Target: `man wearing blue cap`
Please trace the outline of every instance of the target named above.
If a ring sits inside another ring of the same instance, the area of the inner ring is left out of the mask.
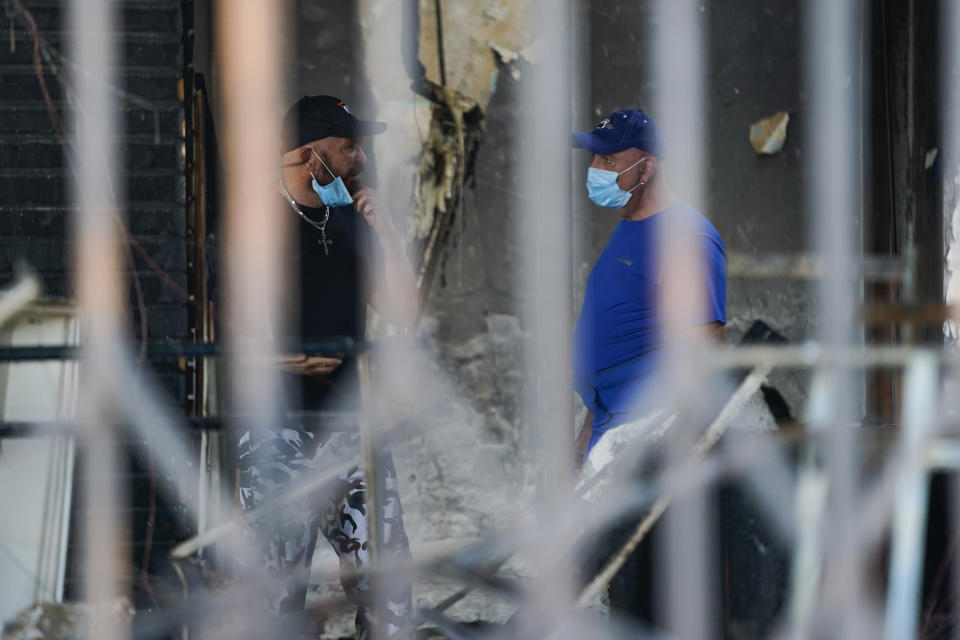
[[[605,432],[638,416],[639,399],[650,382],[663,346],[664,333],[663,294],[673,278],[663,270],[662,235],[666,228],[679,229],[685,240],[682,244],[698,252],[689,262],[696,263],[696,283],[705,297],[689,325],[721,342],[726,318],[726,259],[724,243],[713,225],[689,204],[678,199],[664,180],[661,166],[667,149],[658,124],[640,109],[618,110],[599,122],[592,131],[573,133],[573,145],[593,153],[586,184],[589,197],[598,206],[614,210],[622,218],[588,277],[585,297],[573,338],[574,387],[590,411],[576,442],[575,460],[579,466]]]
[[[367,159],[360,139],[384,132],[387,124],[356,119],[346,104],[332,96],[306,96],[291,107],[282,123],[282,175],[276,184],[282,212],[297,219],[293,271],[299,274],[299,330],[292,338],[308,343],[340,336],[363,340],[368,303],[387,321],[404,328],[413,325],[418,310],[415,278],[390,214],[378,194],[360,180]],[[347,597],[358,605],[356,624],[358,638],[408,638],[413,636],[411,591],[408,577],[395,573],[377,580],[379,607],[366,570],[371,554],[365,470],[355,465],[335,480],[334,487],[282,508],[275,516],[257,522],[248,535],[255,541],[268,575],[265,599],[269,611],[299,625],[298,615],[303,613],[312,557],[318,534],[325,537],[340,558],[341,580]],[[239,498],[245,511],[285,492],[299,480],[359,459],[359,438],[354,417],[361,408],[356,383],[358,376],[356,359],[292,354],[281,359],[285,386],[298,416],[321,411],[345,416],[334,424],[305,418],[296,423],[244,433],[238,443]],[[388,562],[397,567],[409,561],[409,547],[404,528],[396,475],[389,452],[380,452],[377,464],[385,482],[379,495],[382,528],[379,546]]]

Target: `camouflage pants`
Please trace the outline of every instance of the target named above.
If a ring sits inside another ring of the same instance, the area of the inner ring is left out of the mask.
[[[265,599],[268,609],[277,616],[301,614],[304,607],[311,563],[318,534],[322,533],[339,557],[342,584],[347,597],[358,606],[356,618],[357,637],[362,640],[371,635],[375,618],[370,579],[361,571],[370,561],[366,481],[362,467],[354,467],[338,477],[332,490],[323,490],[308,498],[286,506],[255,523],[247,533],[259,551],[263,566],[275,587],[268,589]],[[354,431],[319,434],[298,428],[264,432],[258,438],[247,432],[239,440],[239,490],[242,509],[248,510],[311,475],[359,458],[359,435]],[[408,562],[409,544],[404,530],[396,472],[387,452],[377,464],[385,479],[382,503],[383,559],[394,562]],[[383,618],[377,638],[412,638],[412,607],[410,582],[404,579],[390,584],[378,583],[376,596],[381,605],[377,614]]]

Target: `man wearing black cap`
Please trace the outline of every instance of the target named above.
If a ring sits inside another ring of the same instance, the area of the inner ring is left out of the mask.
[[[282,175],[276,184],[283,211],[298,220],[294,271],[299,273],[299,333],[295,336],[306,342],[341,336],[363,340],[368,302],[388,322],[404,328],[413,325],[417,314],[416,281],[391,216],[378,194],[360,181],[366,158],[359,139],[385,131],[385,123],[358,120],[341,100],[330,96],[306,96],[291,107],[283,121]],[[342,581],[347,596],[359,606],[356,618],[358,638],[368,638],[376,624],[382,638],[404,638],[412,636],[410,583],[405,579],[378,582],[379,607],[373,606],[370,581],[363,573],[370,557],[364,470],[355,467],[338,480],[336,489],[319,499],[310,499],[285,509],[278,517],[257,524],[254,533],[272,584],[280,585],[266,594],[268,608],[276,615],[303,613],[313,549],[319,532],[325,536],[340,558]],[[298,479],[359,458],[359,434],[349,417],[345,424],[308,423],[244,434],[239,441],[240,502],[245,510],[253,508],[265,498],[280,494]],[[280,365],[295,408],[304,411],[338,410],[354,416],[360,408],[355,360],[293,354],[282,357]],[[405,562],[409,557],[396,476],[389,454],[384,452],[377,466],[385,477],[385,492],[381,497],[383,537],[378,545],[392,562]]]
[[[655,122],[640,109],[618,110],[599,122],[592,131],[573,133],[573,145],[593,153],[586,184],[589,197],[598,206],[614,210],[622,218],[590,274],[573,341],[574,386],[590,412],[576,443],[575,460],[579,466],[605,432],[638,416],[639,400],[648,387],[662,351],[664,332],[663,298],[672,285],[678,287],[671,265],[679,265],[694,275],[679,286],[696,286],[696,310],[689,314],[689,327],[721,342],[726,318],[726,260],[724,243],[713,225],[690,205],[678,199],[664,180],[661,166],[666,150],[662,132]],[[676,255],[663,255],[663,235],[667,229],[679,242],[670,249]],[[690,251],[678,256],[677,248]]]

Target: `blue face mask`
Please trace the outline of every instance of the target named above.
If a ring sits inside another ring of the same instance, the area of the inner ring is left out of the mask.
[[[625,206],[632,196],[632,191],[643,183],[639,183],[628,191],[622,190],[617,183],[618,176],[633,168],[643,160],[641,160],[619,173],[591,167],[588,170],[586,184],[589,198],[598,206],[615,209]]]
[[[324,185],[320,185],[312,173],[312,186],[314,190],[326,206],[336,207],[350,205],[353,203],[353,199],[346,187],[341,177],[335,176],[316,151],[311,148],[311,150],[317,157],[326,170],[335,178],[330,184]]]

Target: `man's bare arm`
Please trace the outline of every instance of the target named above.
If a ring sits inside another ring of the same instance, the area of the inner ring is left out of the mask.
[[[693,327],[691,330],[697,339],[704,339],[705,342],[718,344],[719,345],[723,344],[725,339],[725,325],[720,322],[712,322]]]
[[[580,470],[584,464],[587,452],[587,448],[592,434],[592,427],[593,413],[588,411],[586,418],[582,427],[575,440],[573,449],[574,457],[574,466],[575,470]]]
[[[398,327],[409,328],[415,324],[418,313],[418,297],[415,277],[399,238],[391,241],[381,242],[384,254],[384,271],[378,279],[377,286],[370,298],[370,304],[385,320]]]
[[[371,306],[386,320],[392,324],[402,327],[412,327],[416,320],[418,312],[418,301],[416,280],[399,235],[393,224],[391,215],[377,192],[365,186],[354,195],[355,205],[358,211],[376,234],[384,255],[383,273],[377,274],[375,287],[370,299]]]

